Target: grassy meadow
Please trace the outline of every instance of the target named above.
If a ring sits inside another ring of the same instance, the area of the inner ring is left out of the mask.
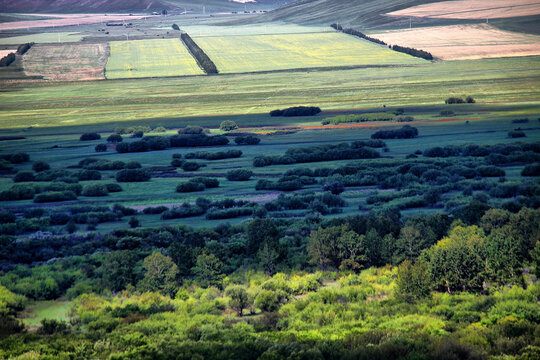
[[[0,38],[0,45],[19,45],[25,43],[31,42],[38,43],[65,43],[80,42],[84,36],[78,32],[47,32],[45,33],[40,33],[36,34],[15,36]]]
[[[262,35],[244,35],[216,37],[196,37],[195,39],[199,45],[212,59],[221,73],[235,73],[269,71],[304,68],[313,68],[382,65],[409,65],[426,63],[423,60],[389,50],[387,47],[374,44],[367,41],[343,34],[330,32],[325,33]]]
[[[182,76],[191,75],[200,75],[204,74],[197,64],[195,60],[179,39],[158,39],[154,40],[116,41],[110,43],[110,53],[105,70],[106,79],[123,79],[153,77]]]

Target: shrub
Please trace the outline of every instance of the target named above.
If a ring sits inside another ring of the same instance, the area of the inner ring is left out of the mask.
[[[175,158],[171,161],[171,166],[178,168],[181,168],[185,161],[181,159]]]
[[[200,67],[208,74],[217,74],[218,70],[216,66],[203,50],[199,47],[187,33],[181,33],[181,39],[196,60]]]
[[[236,144],[241,145],[255,145],[259,144],[260,140],[261,139],[255,136],[247,135],[249,136],[236,136],[234,140]]]
[[[14,176],[13,181],[16,182],[23,182],[34,181],[35,177],[34,178],[34,173],[30,171],[20,171]]]
[[[108,195],[109,191],[108,192],[107,186],[100,184],[94,184],[90,185],[86,185],[83,189],[82,194],[83,196],[94,197],[104,196]]]
[[[95,149],[95,152],[106,152],[107,150],[107,144],[101,143],[103,144],[100,144],[96,145],[94,149]]]
[[[414,127],[406,125],[401,128],[393,130],[381,130],[371,135],[371,139],[402,139],[413,138],[418,136],[418,130]]]
[[[540,163],[536,163],[538,164],[532,164],[525,166],[521,173],[521,175],[526,177],[533,176],[540,176]]]
[[[179,31],[180,30],[179,26],[175,23],[172,25],[172,29],[175,30]]]
[[[164,150],[170,147],[170,139],[164,136],[146,136],[141,140],[146,141],[150,150]]]
[[[270,112],[270,116],[274,117],[279,116],[287,117],[304,116],[313,116],[321,112],[321,108],[310,106],[311,107],[302,106],[293,107],[287,108],[283,110],[274,110]]]
[[[142,131],[135,131],[131,134],[131,138],[142,138],[144,136],[144,132]]]
[[[37,161],[32,164],[32,169],[36,172],[40,172],[51,169],[50,168],[50,165],[44,161],[40,161]]]
[[[151,180],[151,175],[149,171],[142,169],[125,169],[120,171],[116,175],[116,180],[119,182],[143,182]]]
[[[202,183],[190,181],[187,182],[183,183],[177,185],[176,190],[178,192],[184,193],[187,192],[193,192],[204,191],[207,187]]]
[[[136,161],[129,161],[125,166],[126,169],[138,169],[142,167],[140,163]]]
[[[212,146],[219,146],[228,145],[229,141],[226,136],[222,135],[210,136],[205,135],[207,134],[192,135],[178,134],[180,135],[171,136],[170,141],[171,147],[189,147]]]
[[[118,184],[114,183],[107,183],[109,184],[105,184],[105,186],[108,192],[119,192],[123,191],[122,187]]]
[[[226,120],[220,123],[220,130],[225,131],[230,131],[234,130],[238,128],[237,124],[234,121],[230,120]]]
[[[122,136],[118,134],[111,134],[107,139],[108,142],[113,143],[121,143],[123,140]]]
[[[476,103],[475,99],[473,97],[469,96],[467,96],[465,100],[465,102],[470,104],[471,103]]]
[[[326,191],[330,191],[332,194],[337,195],[343,192],[345,189],[344,185],[340,182],[330,182],[332,183],[327,183],[323,185],[323,190]]]
[[[450,97],[445,100],[445,104],[462,104],[466,102],[461,98],[455,97]]]
[[[32,41],[31,43],[27,43],[19,45],[17,49],[17,53],[21,55],[24,55],[34,44]]]
[[[97,140],[101,139],[101,135],[97,133],[85,133],[81,135],[80,138],[81,141],[86,141]]]
[[[450,116],[455,114],[454,111],[450,110],[441,110],[439,114],[442,116]]]
[[[99,171],[95,170],[82,170],[76,173],[76,177],[81,181],[97,180],[101,180],[101,174]]]
[[[271,312],[275,311],[279,309],[279,299],[277,293],[273,291],[269,290],[261,290],[255,299],[255,306],[265,312]]]
[[[508,133],[508,137],[511,138],[517,138],[526,137],[526,135],[523,131],[519,130],[515,130],[513,131],[509,131]]]
[[[6,67],[13,63],[16,59],[16,57],[15,53],[12,52],[5,56],[0,59],[0,67]]]
[[[528,118],[525,118],[521,119],[516,119],[512,120],[512,123],[519,124],[524,123],[528,123],[529,121],[529,119]]]
[[[194,171],[198,170],[201,166],[199,163],[191,161],[184,161],[181,167],[183,171]]]
[[[196,159],[217,160],[231,158],[237,158],[242,155],[242,151],[234,149],[232,150],[215,152],[201,151],[189,153],[188,152],[185,156],[186,159]]]
[[[77,197],[75,193],[71,191],[55,191],[51,192],[47,192],[38,194],[34,197],[34,202],[36,203],[55,202],[62,201],[75,200]]]
[[[227,172],[226,177],[229,181],[246,181],[250,179],[253,174],[253,172],[249,170],[243,169],[235,169],[237,170],[232,170]]]
[[[219,187],[219,183],[218,179],[214,178],[204,177],[196,177],[190,180],[192,182],[197,182],[202,183],[204,184],[206,188],[215,188]]]
[[[21,152],[21,153],[10,154],[9,153],[7,158],[4,159],[7,160],[13,164],[18,164],[26,162],[30,160],[30,158],[28,154],[26,153]]]
[[[189,125],[182,129],[180,129],[178,130],[178,134],[195,135],[197,135],[204,134],[204,130],[202,127],[198,126],[189,126]]]
[[[136,228],[140,226],[140,224],[139,220],[135,217],[131,217],[129,221],[128,220],[128,224],[129,224],[131,228]]]

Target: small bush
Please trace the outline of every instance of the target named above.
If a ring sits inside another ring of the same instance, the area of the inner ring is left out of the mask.
[[[48,192],[37,194],[34,198],[34,202],[37,203],[55,202],[62,201],[75,200],[77,197],[75,193],[71,191],[64,191],[60,192]]]
[[[107,142],[114,143],[121,143],[123,140],[122,136],[118,134],[112,134],[107,138]]]
[[[313,116],[321,112],[321,109],[318,107],[313,107],[300,106],[296,107],[292,107],[282,110],[274,110],[270,112],[270,116],[274,117],[281,116],[285,117],[306,116]]]
[[[198,170],[201,166],[199,163],[190,161],[186,161],[182,164],[181,168],[185,171],[194,171]]]
[[[80,138],[81,141],[86,141],[97,140],[101,139],[101,135],[97,133],[85,133],[81,135]]]
[[[445,100],[445,104],[461,104],[465,103],[465,100],[461,99],[463,98],[454,97],[450,97]]]
[[[515,130],[513,131],[509,131],[508,133],[508,137],[511,138],[519,138],[526,137],[526,135],[523,131],[519,130]]]
[[[525,166],[521,173],[521,175],[526,177],[535,176],[540,176],[540,163],[536,163],[538,164],[532,164]]]
[[[107,144],[102,144],[104,143],[96,145],[94,149],[95,149],[95,152],[106,152],[107,150]]]
[[[202,183],[194,182],[190,181],[188,182],[182,183],[177,185],[176,190],[176,191],[181,193],[192,192],[204,191],[207,187]]]
[[[250,179],[253,174],[253,172],[249,170],[243,169],[235,169],[237,170],[232,170],[227,172],[226,177],[229,181],[246,181]]]
[[[236,136],[234,140],[236,144],[241,145],[256,145],[260,143],[260,138],[259,138],[255,136],[247,135],[249,136]]]
[[[94,197],[107,196],[109,192],[106,185],[98,184],[94,184],[90,185],[86,185],[83,189],[82,194],[83,196]]]
[[[180,30],[179,26],[175,23],[172,25],[172,29],[175,30],[179,31]]]
[[[16,182],[23,182],[34,181],[35,177],[33,172],[29,171],[20,171],[14,176],[13,181]]]
[[[238,128],[237,124],[233,121],[229,120],[224,120],[226,121],[221,122],[220,126],[220,130],[225,131],[230,131],[234,130]]]
[[[142,166],[139,162],[135,161],[129,161],[125,166],[126,169],[137,169],[142,168]]]
[[[116,175],[116,180],[119,182],[143,182],[151,180],[151,175],[149,171],[142,169],[125,169],[120,171]]]
[[[40,172],[51,169],[50,168],[50,165],[44,161],[42,161],[41,160],[33,163],[32,168],[35,172]]]
[[[198,126],[188,126],[184,128],[179,130],[178,129],[178,134],[195,135],[197,135],[204,134],[204,130],[202,127]]]

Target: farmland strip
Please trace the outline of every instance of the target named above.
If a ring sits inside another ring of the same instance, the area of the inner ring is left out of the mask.
[[[200,67],[208,74],[218,74],[218,70],[214,63],[208,56],[194,41],[187,33],[181,33],[181,39],[190,52],[196,60]]]

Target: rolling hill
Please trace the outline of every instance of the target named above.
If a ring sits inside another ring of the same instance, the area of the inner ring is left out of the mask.
[[[164,9],[174,10],[175,9],[185,9],[195,11],[200,11],[204,5],[207,12],[214,12],[240,10],[244,9],[244,4],[227,0],[201,0],[195,1],[191,0],[20,0],[16,1],[10,0],[0,0],[0,9],[4,12],[20,12],[29,13],[33,12],[42,13],[74,13],[111,12],[127,12],[156,11]],[[274,8],[284,4],[289,0],[260,0],[255,3],[246,4],[248,8],[264,9]]]

